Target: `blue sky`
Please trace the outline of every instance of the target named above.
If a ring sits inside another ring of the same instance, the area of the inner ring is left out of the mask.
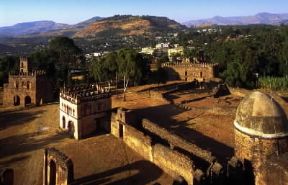
[[[165,16],[178,21],[183,22],[189,20],[203,18],[207,18],[215,16],[230,16],[253,15],[260,12],[283,13],[288,13],[288,0],[217,0],[0,0],[0,26],[7,26],[22,22],[26,22],[40,20],[52,20],[56,22],[73,24],[90,18],[96,16],[100,16],[104,17],[119,14],[148,15]]]

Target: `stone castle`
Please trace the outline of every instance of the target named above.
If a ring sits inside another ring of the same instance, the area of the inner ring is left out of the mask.
[[[153,163],[172,176],[177,176],[183,179],[183,184],[198,185],[221,185],[225,184],[230,185],[283,185],[288,183],[288,171],[287,167],[288,161],[288,124],[287,117],[284,111],[277,101],[271,96],[257,91],[252,93],[242,100],[237,109],[236,116],[234,121],[235,143],[235,153],[233,157],[224,161],[219,160],[209,152],[192,143],[189,142],[154,123],[144,118],[140,118],[131,110],[127,110],[120,108],[113,110],[108,110],[111,102],[109,93],[102,89],[100,94],[95,86],[88,86],[90,87],[79,89],[75,88],[69,91],[62,92],[60,96],[66,101],[60,101],[60,127],[64,128],[63,116],[65,117],[65,121],[71,118],[71,111],[75,110],[75,114],[87,111],[95,116],[87,122],[79,122],[75,126],[76,120],[74,120],[75,127],[88,129],[84,133],[89,133],[98,128],[96,119],[98,119],[97,105],[106,102],[106,109],[101,109],[106,113],[100,115],[107,120],[102,124],[107,124],[104,128],[108,132],[120,139],[127,145],[147,160]],[[73,184],[73,163],[68,156],[57,150],[51,148],[45,150],[43,176],[43,185],[54,184]],[[73,134],[76,139],[79,139],[83,131],[75,129]],[[68,104],[71,108],[70,114],[63,113],[63,109],[67,109]],[[80,107],[85,107],[86,103],[92,107],[81,109]],[[91,129],[83,125],[85,124],[90,125]],[[103,98],[95,98],[96,95]],[[72,96],[71,92],[76,92]]]
[[[111,109],[111,95],[110,88],[104,88],[99,85],[95,84],[96,85],[85,85],[74,87],[67,88],[63,88],[60,93],[60,128],[69,132],[75,139],[79,139],[84,138],[98,131],[104,130],[108,130],[110,129],[105,127],[109,126],[108,119],[109,118],[108,114]]]
[[[162,66],[167,72],[168,74],[168,78],[171,80],[178,80],[178,79],[191,82],[192,81],[196,80],[200,82],[207,81],[211,80],[217,76],[217,68],[218,64],[202,63],[191,63],[184,62],[180,63],[163,63]]]
[[[48,79],[44,71],[32,71],[29,65],[28,58],[24,57],[20,57],[20,63],[19,72],[13,74],[9,74],[8,83],[4,84],[3,101],[4,106],[18,106],[38,105],[49,102],[53,100],[52,85]]]

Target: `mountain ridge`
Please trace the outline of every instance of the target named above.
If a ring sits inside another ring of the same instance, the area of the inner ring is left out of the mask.
[[[24,37],[47,36],[57,36],[82,37],[91,37],[95,36],[99,34],[106,35],[109,30],[112,34],[121,35],[139,35],[144,34],[144,32],[160,31],[164,32],[174,30],[184,29],[186,27],[179,23],[166,17],[152,16],[144,16],[122,15],[117,15],[110,17],[105,17],[107,18],[96,16],[91,18],[73,25],[66,24],[60,23],[56,23],[53,21],[39,21],[19,23],[12,26],[4,27],[0,27],[0,37]]]
[[[58,36],[81,37],[91,37],[99,35],[107,36],[110,28],[111,34],[120,35],[139,35],[154,32],[176,31],[187,28],[184,26],[191,27],[197,27],[215,25],[238,25],[261,24],[278,25],[283,24],[288,25],[288,13],[278,14],[263,12],[252,16],[237,16],[227,17],[217,16],[207,19],[201,19],[184,22],[182,24],[166,17],[154,16],[145,16],[123,15],[117,15],[109,17],[104,17],[96,16],[73,25],[62,23],[58,23],[49,20],[28,22],[19,23],[12,26],[0,27],[0,37],[43,37]]]
[[[288,20],[288,13],[284,13],[278,14],[272,13],[263,12],[250,16],[231,16],[229,17],[215,16],[211,18],[206,19],[202,19],[187,21],[181,24],[187,25],[185,26],[189,27],[193,26],[198,27],[210,25],[245,25],[258,24],[277,25],[281,24],[284,21]]]

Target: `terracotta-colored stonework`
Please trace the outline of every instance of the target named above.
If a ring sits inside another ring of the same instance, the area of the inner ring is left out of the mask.
[[[45,71],[34,71],[30,70],[29,65],[28,59],[24,57],[20,57],[20,69],[18,73],[14,74],[9,74],[8,83],[4,84],[3,101],[3,106],[25,106],[33,104],[38,105],[49,102],[53,100],[52,84],[47,77]]]

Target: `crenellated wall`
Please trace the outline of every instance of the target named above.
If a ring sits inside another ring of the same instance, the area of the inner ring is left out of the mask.
[[[189,64],[181,63],[173,64],[169,63],[165,63],[161,65],[167,71],[169,79],[172,80],[177,80],[178,77],[182,80],[188,81],[192,81],[195,79],[199,81],[207,81],[211,79],[216,77],[217,71],[217,64],[203,63],[193,63]]]

